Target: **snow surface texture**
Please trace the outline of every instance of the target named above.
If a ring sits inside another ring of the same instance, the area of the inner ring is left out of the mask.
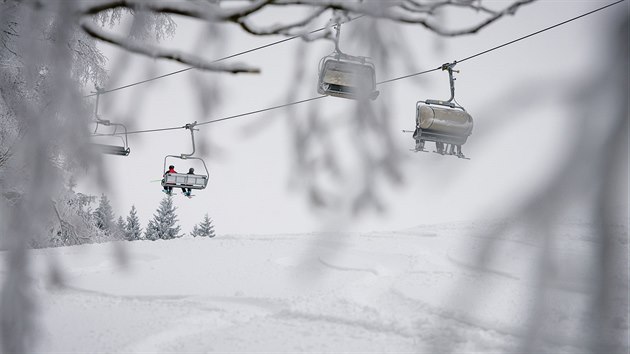
[[[520,352],[530,333],[540,252],[543,244],[538,238],[515,230],[500,234],[493,234],[497,221],[424,226],[391,233],[280,235],[219,235],[215,238],[184,238],[166,241],[138,241],[33,250],[36,290],[39,298],[38,311],[40,320],[38,351],[59,353],[132,352],[425,352],[492,352],[501,353]],[[535,346],[537,352],[560,353],[588,352],[583,327],[589,316],[585,309],[592,282],[589,278],[594,239],[590,224],[567,223],[561,227],[558,247],[549,250],[555,262],[546,293],[546,310],[538,324],[542,339]],[[627,353],[628,313],[620,310],[614,347]],[[49,273],[52,258],[61,263],[64,270],[63,287],[50,286]],[[129,263],[124,267],[112,257],[114,245],[126,248]],[[486,246],[492,240],[493,256],[480,263],[476,251]],[[618,228],[618,241],[627,248],[627,230]],[[620,269],[621,280],[620,289],[627,289],[627,270]],[[1,275],[5,276],[5,261],[1,259]]]

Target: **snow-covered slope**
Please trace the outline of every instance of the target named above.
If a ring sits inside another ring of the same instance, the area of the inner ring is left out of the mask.
[[[544,334],[536,349],[545,352],[585,352],[586,340],[583,331],[593,282],[589,278],[594,240],[589,225],[575,223],[563,225],[557,244],[546,244],[544,238],[514,229],[497,233],[505,224],[499,222],[470,223],[425,226],[391,233],[283,235],[220,235],[213,239],[185,238],[168,241],[142,241],[37,250],[32,251],[40,323],[39,348],[41,352],[294,352],[516,352],[522,350],[533,327]],[[48,273],[53,262],[60,262],[65,274],[63,288],[49,286]],[[543,273],[547,283],[542,314],[539,288],[543,248],[553,257]],[[620,313],[617,338],[626,338],[628,315]],[[123,267],[114,255],[116,247],[123,247],[129,261]],[[628,349],[627,338],[617,348]],[[628,239],[621,229],[619,237]]]

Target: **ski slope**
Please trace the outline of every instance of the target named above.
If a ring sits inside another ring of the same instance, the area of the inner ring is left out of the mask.
[[[596,239],[591,225],[575,222],[562,224],[554,245],[545,244],[544,238],[514,227],[498,232],[506,223],[494,221],[429,225],[401,231],[347,234],[219,235],[215,239],[185,238],[167,241],[140,241],[33,250],[35,285],[40,323],[37,348],[41,353],[256,352],[278,353],[289,352],[456,352],[460,353],[481,352],[510,353],[524,350],[533,322],[544,338],[535,347],[537,352],[560,353],[586,352],[584,329],[589,296],[593,290],[589,269],[593,264],[592,249]],[[538,311],[537,291],[540,280],[541,251],[545,246],[552,258],[545,299],[545,311]],[[628,314],[620,312],[616,347],[627,351]],[[49,274],[53,263],[63,268],[63,288],[51,286]],[[627,242],[627,231],[618,226],[618,240]],[[120,263],[117,249],[123,249],[126,262]],[[4,271],[6,252],[1,252],[2,275]],[[627,270],[619,269],[623,275],[627,289]]]

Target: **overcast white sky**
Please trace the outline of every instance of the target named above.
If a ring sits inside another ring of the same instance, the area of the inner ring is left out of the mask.
[[[397,132],[413,128],[416,101],[428,98],[449,98],[447,73],[436,72],[378,87],[391,109],[391,127],[398,135],[397,147],[407,158],[404,164],[405,184],[381,190],[388,209],[384,214],[369,213],[342,226],[351,230],[396,230],[431,223],[500,216],[546,178],[554,165],[566,155],[569,110],[558,99],[564,90],[586,78],[593,67],[598,65],[612,23],[628,11],[628,3],[612,8],[458,65],[456,98],[475,118],[475,128],[463,150],[472,160],[407,151],[414,145],[410,135]],[[274,233],[319,231],[328,224],[310,208],[303,191],[289,188],[293,157],[293,145],[286,119],[303,119],[310,104],[335,117],[341,117],[351,111],[353,103],[339,98],[325,98],[298,106],[292,118],[280,110],[202,126],[196,136],[200,144],[211,145],[204,157],[210,171],[209,185],[190,200],[180,195],[175,197],[182,231],[187,232],[208,212],[219,233]],[[168,127],[209,120],[286,103],[288,90],[293,90],[292,67],[299,39],[239,57],[234,60],[261,67],[261,75],[210,74],[194,70],[103,96],[101,113],[105,119],[123,119],[131,130]],[[419,26],[399,25],[414,55],[415,72],[428,69],[481,51],[601,6],[610,1],[540,1],[519,10],[516,16],[505,18],[476,35],[454,38],[439,38]],[[136,205],[144,228],[164,195],[157,180],[161,177],[164,155],[190,152],[190,135],[185,129],[130,136],[130,157],[104,156],[110,190],[109,195],[117,215],[127,215],[132,204]],[[179,64],[132,56],[124,67],[117,66],[120,50],[104,44],[103,48],[116,75],[107,89],[183,68]],[[274,41],[281,37],[254,37],[244,34],[235,26],[228,26],[223,33],[228,39],[222,51],[206,51],[201,54],[210,60]],[[309,87],[301,86],[298,98],[315,97],[318,60],[333,50],[331,42],[310,43],[311,49],[307,54]],[[223,101],[206,116],[200,112],[197,93],[191,83],[193,79],[219,82]],[[175,17],[178,27],[176,36],[162,43],[166,46],[191,51],[195,48],[198,34],[203,27],[200,23]],[[526,86],[550,91],[549,98],[514,101]],[[377,81],[412,73],[402,65],[385,78],[377,64]],[[98,190],[87,174],[78,189],[97,194]],[[187,171],[189,162],[174,161],[180,172]],[[350,47],[342,29],[342,48]],[[446,17],[450,24],[458,23],[458,17]],[[343,26],[347,31],[352,23]]]

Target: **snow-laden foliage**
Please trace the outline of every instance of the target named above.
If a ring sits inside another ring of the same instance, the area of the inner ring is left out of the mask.
[[[125,228],[125,236],[126,240],[133,241],[142,239],[142,232],[139,219],[137,215],[137,210],[133,204],[130,211],[126,219]]]
[[[202,221],[198,225],[194,225],[193,230],[190,234],[194,237],[214,237],[215,233],[214,226],[211,220],[206,212]]]
[[[95,202],[96,197],[80,193],[76,193],[70,189],[65,192],[62,197],[51,203],[54,211],[49,217],[49,231],[50,239],[35,239],[30,243],[35,247],[66,246],[106,241],[109,237],[104,231],[97,226],[97,222],[91,210],[91,204]]]
[[[145,235],[146,239],[151,240],[163,239],[165,240],[183,236],[179,234],[180,230],[176,213],[175,214],[177,208],[173,205],[172,196],[167,196],[162,199],[159,207],[147,226]]]
[[[75,171],[100,170],[100,160],[90,147],[88,125],[93,111],[84,98],[86,91],[103,85],[107,75],[105,58],[96,45],[96,40],[80,29],[78,20],[80,1],[18,1],[8,0],[0,2],[0,187],[3,223],[2,244],[8,251],[7,273],[0,296],[0,337],[1,351],[10,353],[32,352],[36,325],[34,321],[34,293],[30,276],[28,247],[77,244],[107,240],[107,236],[91,223],[89,200],[71,192],[64,186]],[[94,17],[97,21],[112,13],[107,11]]]
[[[102,206],[100,205],[93,213],[92,206],[96,201],[98,197],[75,192],[71,186],[63,190],[60,197],[51,201],[51,212],[46,215],[46,228],[47,232],[41,237],[35,237],[30,241],[29,246],[36,248],[66,246],[77,245],[89,243],[98,243],[111,241],[121,239],[122,233],[118,232],[118,227],[113,222],[113,213],[112,216],[112,231],[103,229],[98,225],[102,225],[102,220],[96,216],[104,212],[100,211],[110,209],[108,202]]]

